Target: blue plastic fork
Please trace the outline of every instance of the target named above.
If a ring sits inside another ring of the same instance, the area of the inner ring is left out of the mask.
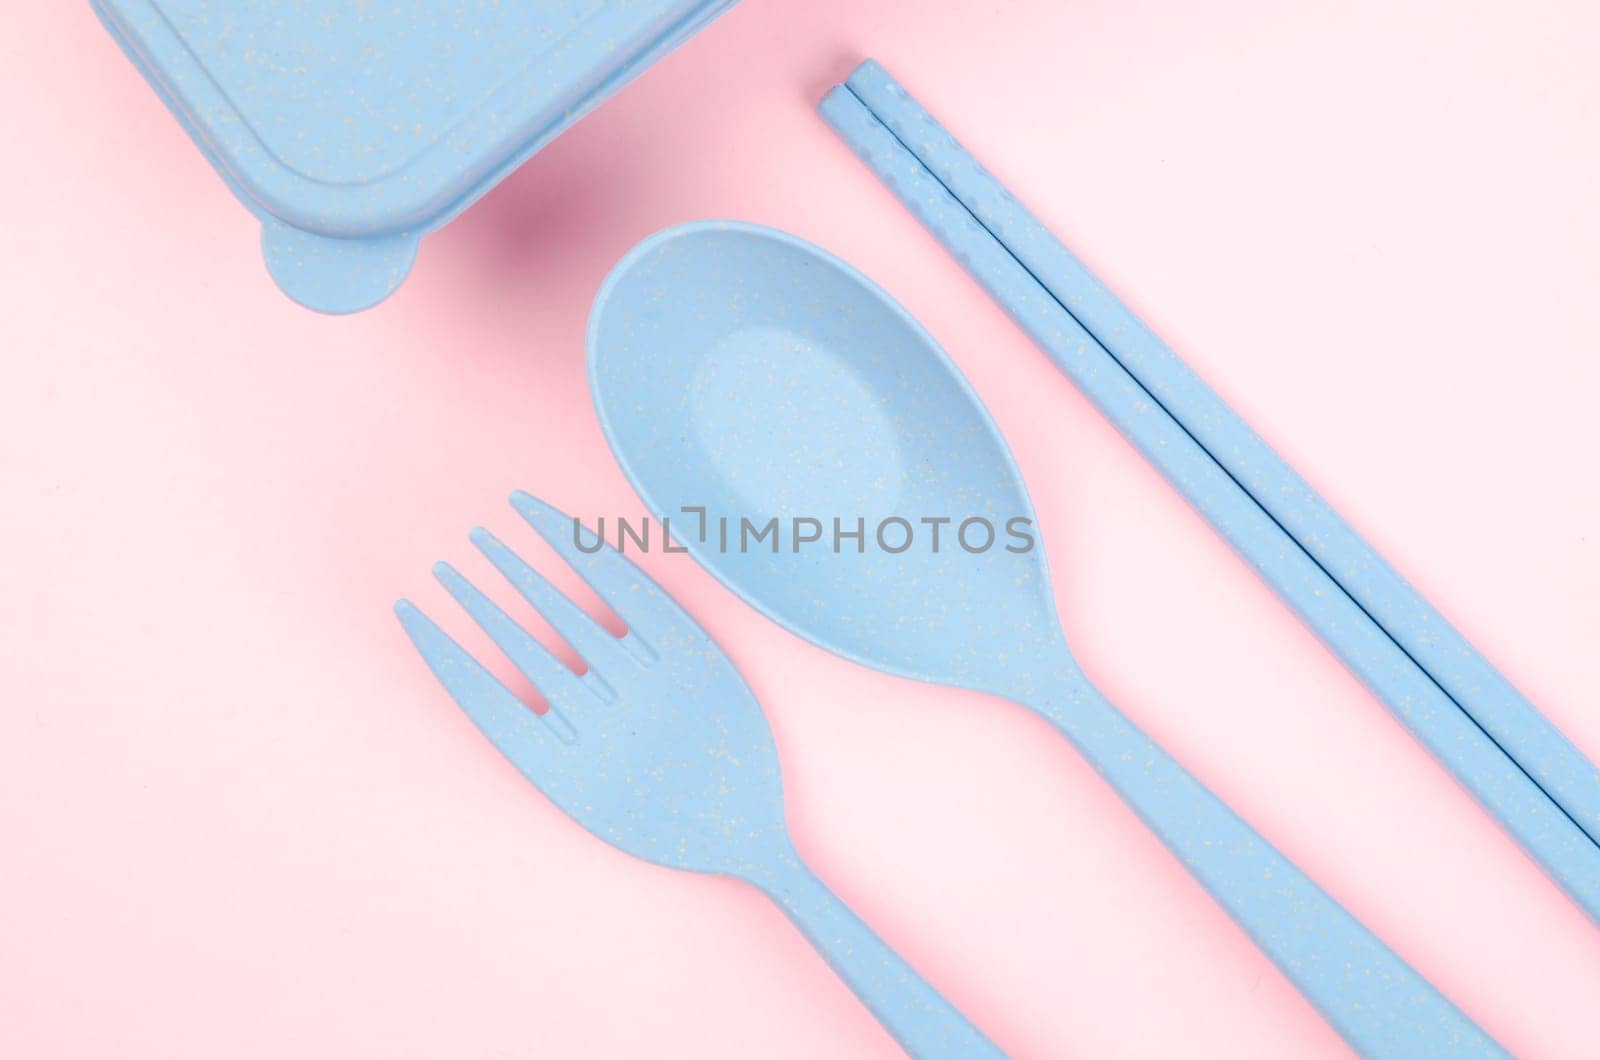
[[[875,934],[802,862],[786,830],[777,754],[764,716],[749,687],[710,637],[645,574],[590,533],[580,544],[578,523],[520,490],[510,503],[577,571],[628,626],[620,639],[607,631],[485,529],[473,530],[471,540],[584,660],[588,671],[578,676],[447,563],[436,566],[435,575],[550,704],[547,714],[536,714],[408,600],[395,605],[403,626],[429,667],[476,725],[533,784],[578,823],[620,850],[659,865],[745,879],[772,898],[902,1047],[917,1057],[991,1057],[1004,1055]]]

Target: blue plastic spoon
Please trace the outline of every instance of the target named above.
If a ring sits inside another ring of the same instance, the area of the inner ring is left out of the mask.
[[[598,295],[588,331],[591,385],[605,435],[628,477],[658,517],[713,575],[759,610],[818,646],[884,671],[1002,696],[1032,708],[1057,726],[1351,1045],[1368,1057],[1504,1055],[1494,1041],[1099,694],[1074,662],[1062,634],[1042,550],[1032,543],[1033,511],[1013,458],[976,394],[930,335],[879,287],[831,254],[782,232],[741,223],[705,222],[668,229],[644,241],[618,264]]]

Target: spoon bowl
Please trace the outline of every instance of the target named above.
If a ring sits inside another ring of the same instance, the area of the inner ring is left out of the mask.
[[[1059,632],[1044,556],[1033,532],[1034,514],[1015,462],[987,411],[932,337],[885,292],[838,258],[782,232],[749,224],[723,222],[677,226],[645,240],[618,264],[598,295],[589,331],[591,385],[599,415],[614,451],[654,514],[669,520],[675,539],[745,600],[806,639],[875,668],[944,684],[1002,692],[1014,688],[1014,671],[996,661],[1058,650]]]

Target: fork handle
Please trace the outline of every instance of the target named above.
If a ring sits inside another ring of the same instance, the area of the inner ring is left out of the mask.
[[[1422,1058],[1507,1056],[1502,1048],[1427,981],[1100,694],[1081,673],[1073,673],[1020,699],[1053,722],[1074,744],[1143,821],[1357,1052],[1366,1057]]]
[[[1003,1053],[866,925],[793,852],[780,859],[770,871],[753,881],[778,905],[896,1041],[914,1058],[1005,1057]]]

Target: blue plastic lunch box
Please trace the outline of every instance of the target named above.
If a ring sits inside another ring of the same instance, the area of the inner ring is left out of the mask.
[[[103,21],[235,192],[263,223],[263,253],[272,277],[291,298],[317,311],[352,312],[372,306],[394,291],[410,271],[421,236],[445,224],[585,113],[728,8],[733,0],[91,0]]]

